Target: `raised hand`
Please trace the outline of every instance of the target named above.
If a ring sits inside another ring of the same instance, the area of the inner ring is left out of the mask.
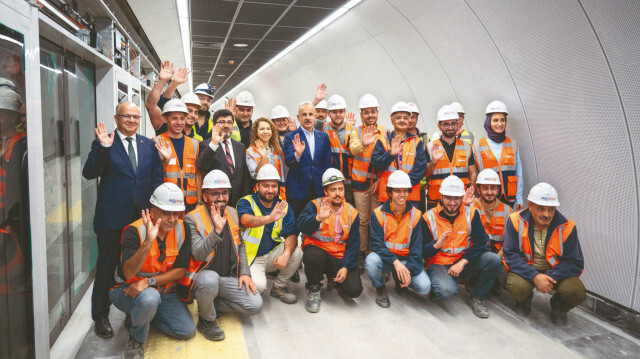
[[[470,186],[466,191],[462,198],[462,203],[467,206],[468,206],[472,204],[475,198],[475,190],[473,186]]]
[[[186,83],[189,77],[190,70],[188,68],[184,67],[185,68],[179,68],[175,73],[175,77],[174,75],[173,81],[179,85],[182,84]]]
[[[174,74],[173,63],[169,61],[164,61],[161,65],[161,69],[159,73],[159,80],[166,82],[170,80],[173,76]]]
[[[320,207],[318,210],[318,214],[317,214],[316,219],[319,223],[326,219],[330,217],[332,213],[330,203],[330,201],[328,197],[324,197],[322,200]]]
[[[169,143],[165,141],[162,137],[159,136],[154,139],[156,148],[163,158],[169,160],[172,156],[173,152]]]
[[[224,135],[222,133],[221,126],[217,123],[211,133],[211,142],[215,145],[219,145],[222,140],[224,139]]]
[[[229,110],[230,112],[235,113],[236,104],[236,100],[232,98],[225,101],[225,109]]]
[[[434,164],[444,157],[444,149],[441,147],[439,142],[434,142],[432,149],[432,154],[431,159]]]
[[[149,213],[149,208],[141,212],[143,223],[146,228],[146,237],[145,241],[153,241],[157,238],[162,220],[161,217],[157,219],[155,225],[151,218]]]
[[[115,133],[107,133],[104,123],[100,122],[99,124],[98,122],[98,127],[95,129],[96,137],[100,143],[104,146],[108,146],[112,145],[114,139]]]
[[[275,205],[270,215],[272,221],[275,222],[279,220],[284,217],[285,214],[284,211],[287,205],[287,201],[281,201]]]
[[[402,143],[403,139],[399,136],[394,136],[394,138],[392,139],[390,152],[392,156],[396,156],[402,149]]]
[[[450,230],[452,229],[448,229],[448,230],[441,234],[434,245],[435,250],[436,249],[440,249],[444,243],[449,237],[452,231]]]
[[[227,222],[225,217],[222,214],[223,210],[224,212],[224,207],[220,206],[216,206],[216,204],[212,203],[210,207],[210,211],[212,220],[214,225],[214,228],[217,233],[222,233],[223,230]]]
[[[376,137],[377,127],[374,125],[370,125],[365,128],[363,133],[362,144],[365,148],[366,147],[374,143],[377,136]]]
[[[300,139],[299,134],[296,134],[292,142],[294,147],[295,153],[297,157],[301,157],[304,151],[306,146],[305,142],[300,141]]]
[[[314,100],[318,102],[322,101],[323,100],[327,97],[326,86],[325,82],[324,84],[323,82],[322,84],[318,86],[315,95]]]
[[[262,158],[266,158],[267,154],[266,148],[264,146],[261,142],[257,142],[259,143],[256,143],[256,147],[257,151]]]
[[[294,131],[298,128],[297,127],[295,122],[296,121],[289,117],[286,118],[287,123],[288,131]]]
[[[347,123],[351,125],[351,126],[355,126],[356,125],[356,121],[355,114],[352,112],[348,112],[346,115],[346,119]]]

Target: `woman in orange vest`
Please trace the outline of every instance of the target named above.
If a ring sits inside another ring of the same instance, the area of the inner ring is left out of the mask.
[[[267,118],[261,117],[255,121],[251,130],[250,145],[246,150],[246,161],[249,172],[252,178],[255,179],[260,168],[264,165],[268,163],[274,166],[278,171],[281,178],[279,182],[280,190],[280,198],[286,201],[285,185],[286,177],[286,173],[282,149],[279,144],[278,133],[273,122]]]
[[[484,127],[487,132],[487,136],[483,137],[474,144],[474,153],[478,170],[491,169],[498,173],[500,177],[501,187],[501,195],[500,200],[513,208],[515,202],[517,211],[523,209],[523,188],[522,167],[519,154],[518,142],[506,136],[506,129],[508,112],[505,104],[499,101],[493,101],[486,107],[486,116]]]

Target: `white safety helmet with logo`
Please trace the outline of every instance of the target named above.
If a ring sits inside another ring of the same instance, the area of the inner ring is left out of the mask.
[[[325,100],[321,100],[315,107],[315,109],[322,109],[327,110],[327,101]]]
[[[276,105],[271,111],[271,120],[277,119],[280,118],[289,118],[290,116],[289,112],[288,111],[285,107],[281,105]]]
[[[412,186],[410,178],[407,173],[401,170],[396,170],[389,176],[387,186],[389,188],[407,188],[411,190]]]
[[[409,106],[408,106],[406,102],[401,101],[394,104],[391,109],[391,115],[395,114],[397,112],[405,112],[410,115],[411,114],[411,110]]]
[[[257,181],[268,180],[280,180],[280,176],[277,169],[273,165],[269,164],[264,164],[260,169],[257,174],[256,179]]]
[[[457,120],[459,117],[457,110],[452,106],[450,105],[444,105],[438,110],[437,117],[437,122],[445,121],[450,120]]]
[[[207,174],[204,178],[202,184],[202,189],[215,189],[224,188],[228,189],[232,188],[231,184],[227,175],[223,171],[216,169],[214,169]]]
[[[241,91],[236,97],[236,106],[241,106],[254,107],[255,105],[254,99],[252,95],[249,91]]]
[[[554,187],[547,183],[542,182],[537,184],[531,189],[527,199],[529,201],[542,206],[551,206],[556,207],[560,205],[557,191]]]
[[[508,113],[507,108],[505,104],[503,102],[499,101],[493,101],[487,106],[486,111],[486,115],[493,113],[504,113],[506,116]]]
[[[201,103],[198,97],[195,93],[188,93],[181,97],[181,99],[185,105],[192,104],[190,105],[195,105],[199,107],[201,107]]]
[[[376,108],[380,106],[378,100],[374,95],[370,94],[367,93],[360,98],[359,103],[359,109],[370,108]]]
[[[327,110],[331,111],[333,110],[346,109],[347,105],[346,106],[346,101],[342,96],[335,94],[331,96],[330,96],[327,101]]]
[[[325,187],[332,183],[341,182],[345,180],[343,173],[339,170],[334,168],[328,168],[324,173],[322,177],[322,183],[323,187]]]
[[[454,102],[449,105],[451,106],[459,113],[465,113],[465,111],[461,103],[457,102]]]
[[[188,114],[188,110],[185,104],[182,100],[178,99],[170,99],[163,107],[163,115],[172,112],[184,112],[182,113]]]
[[[213,98],[215,90],[207,83],[201,83],[195,88],[193,92],[196,94],[200,94],[208,96],[212,98]]]
[[[451,175],[442,180],[439,192],[442,195],[449,196],[462,197],[465,193],[465,189],[463,181],[455,175]]]
[[[419,107],[418,109],[417,105],[412,102],[408,102],[407,105],[412,113],[420,114]]]
[[[21,98],[18,92],[17,88],[13,82],[5,78],[0,78],[0,109],[8,110],[13,111],[19,113],[21,109],[23,103]]]
[[[165,182],[155,189],[150,199],[150,203],[162,210],[173,212],[180,212],[185,210],[183,191],[174,183]]]
[[[484,170],[480,172],[477,176],[476,184],[498,185],[500,185],[501,184],[499,176],[494,170],[490,169],[484,169]]]

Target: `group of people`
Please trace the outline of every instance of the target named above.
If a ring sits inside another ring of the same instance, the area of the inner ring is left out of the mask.
[[[391,107],[391,129],[378,125],[378,99],[367,93],[359,100],[360,126],[341,95],[327,96],[325,84],[319,86],[312,101],[302,102],[297,109],[298,127],[284,106],[274,106],[270,117],[252,120],[254,97],[246,90],[225,102],[225,108],[210,113],[214,90],[207,84],[198,85],[193,92],[176,99],[175,89],[188,80],[189,70],[164,62],[145,106],[157,135],[153,140],[137,134],[141,109],[129,101],[117,105],[115,119],[117,129],[109,134],[101,123],[82,173],[87,179],[101,177],[94,225],[99,247],[97,270],[92,299],[92,312],[97,336],[107,337],[114,335],[108,317],[111,303],[127,314],[125,324],[130,334],[125,357],[142,357],[150,326],[175,337],[187,339],[199,331],[209,340],[223,340],[226,335],[215,319],[228,310],[253,315],[261,310],[268,277],[274,279],[269,294],[287,304],[297,303],[297,296],[288,290],[289,282],[299,282],[298,271],[303,264],[308,292],[304,307],[313,314],[321,309],[321,290],[325,277],[328,292],[356,298],[363,292],[362,275],[366,272],[376,293],[375,304],[386,309],[391,304],[385,283],[393,277],[397,294],[406,296],[409,289],[438,301],[456,296],[460,280],[469,288],[473,313],[482,319],[490,316],[484,299],[505,287],[516,301],[515,312],[526,317],[530,311],[534,287],[541,293],[555,292],[551,299],[551,320],[558,325],[566,325],[568,311],[585,300],[586,290],[579,277],[585,267],[574,223],[555,210],[559,203],[556,189],[544,182],[532,187],[524,209],[522,173],[518,142],[506,136],[508,110],[503,102],[493,101],[487,106],[484,127],[488,135],[479,139],[464,129],[464,108],[457,102],[439,109],[436,120],[439,132],[429,135],[416,128],[421,111],[413,103],[398,102]],[[195,299],[198,305],[199,321],[194,323],[186,305]]]

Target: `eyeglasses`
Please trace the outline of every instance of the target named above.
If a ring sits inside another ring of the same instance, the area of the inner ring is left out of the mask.
[[[158,259],[159,262],[164,262],[166,257],[165,250],[166,252],[166,246],[165,241],[161,241],[160,239],[157,239],[158,243],[159,249],[161,253]]]
[[[136,120],[140,120],[141,116],[139,115],[121,114],[117,114],[117,116],[124,118],[128,120],[132,119]]]
[[[441,126],[444,128],[452,128],[457,127],[457,120],[456,122],[448,123],[440,123],[440,127]]]
[[[233,125],[234,122],[232,121],[217,121],[218,124],[225,125]]]
[[[225,197],[229,196],[229,191],[225,191],[221,192],[209,192],[208,195],[214,198],[219,197]]]
[[[211,99],[210,97],[203,95],[199,96],[198,95],[199,100],[206,101]]]

